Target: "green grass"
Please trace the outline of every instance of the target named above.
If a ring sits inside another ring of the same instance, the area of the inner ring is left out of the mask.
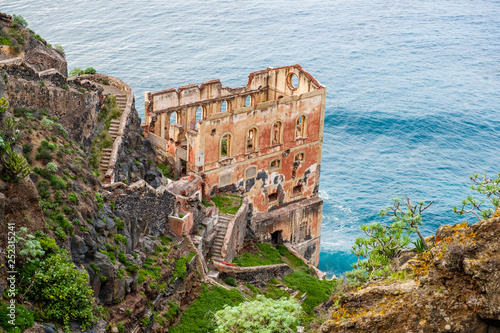
[[[278,250],[282,257],[286,258],[286,261],[290,267],[296,271],[304,271],[308,269],[309,267],[305,264],[303,260],[295,256],[291,253],[289,251],[285,246],[281,244],[277,246],[277,250]]]
[[[187,272],[187,268],[186,266],[191,260],[195,255],[195,253],[194,252],[190,252],[190,254],[186,257],[182,257],[177,260],[175,269],[173,273],[173,278],[180,278],[183,280]]]
[[[174,333],[194,333],[198,332],[203,333],[208,332],[212,332],[214,328],[212,321],[213,313],[223,308],[225,305],[234,306],[244,301],[244,300],[239,291],[235,289],[229,291],[217,286],[210,288],[203,284],[203,292],[191,305],[184,313],[180,320],[181,324],[179,326],[169,327],[169,332]]]
[[[335,279],[330,281],[324,280],[320,280],[316,277],[300,271],[299,272],[295,272],[287,276],[282,279],[283,283],[290,288],[298,290],[308,295],[302,305],[303,308],[306,313],[306,320],[312,320],[314,317],[314,308],[323,302],[327,301],[332,295],[339,284],[339,280]]]
[[[240,207],[242,203],[242,197],[237,195],[231,194],[222,194],[210,198],[215,204],[221,213],[226,214],[233,215],[237,212]]]
[[[258,243],[259,253],[255,254],[245,253],[233,259],[233,263],[237,264],[238,266],[245,267],[249,267],[266,265],[270,265],[283,263],[285,262],[281,259],[282,255],[279,251],[274,248],[269,244],[263,243]]]

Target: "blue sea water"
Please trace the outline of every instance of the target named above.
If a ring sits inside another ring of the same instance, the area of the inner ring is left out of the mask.
[[[246,85],[248,73],[261,69],[299,63],[328,88],[327,95],[321,193],[324,204],[320,268],[334,274],[344,273],[355,259],[350,253],[350,245],[360,235],[359,225],[380,220],[377,213],[396,195],[408,195],[416,200],[436,200],[424,216],[423,234],[433,234],[439,225],[459,222],[465,219],[452,214],[452,206],[458,205],[468,193],[469,175],[476,173],[500,173],[500,3],[496,0],[326,0],[182,1],[84,1],[0,0],[0,11],[24,16],[31,28],[52,43],[64,45],[70,68],[92,66],[100,72],[116,76],[130,84],[134,90],[139,113],[143,115],[144,92],[220,78],[224,85],[234,87]]]

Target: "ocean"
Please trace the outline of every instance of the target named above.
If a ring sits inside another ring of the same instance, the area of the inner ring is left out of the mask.
[[[139,115],[144,115],[144,93],[219,78],[225,86],[236,87],[245,85],[250,72],[271,67],[299,64],[327,88],[325,131],[320,194],[324,201],[320,269],[340,276],[357,259],[349,252],[353,241],[361,235],[360,224],[387,220],[378,216],[379,211],[390,203],[391,197],[408,194],[413,200],[436,200],[424,215],[423,234],[433,234],[440,225],[475,220],[474,216],[456,216],[451,208],[471,193],[469,175],[476,173],[497,174],[500,170],[500,3],[496,0],[385,0],[197,1],[82,1],[0,0],[0,11],[24,16],[31,28],[52,44],[64,46],[69,67],[93,67],[99,72],[119,77],[133,88]]]

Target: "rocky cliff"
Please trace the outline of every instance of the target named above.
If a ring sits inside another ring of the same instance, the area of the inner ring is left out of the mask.
[[[13,20],[11,16],[0,12],[0,36],[4,45],[0,45],[0,60],[10,59],[20,57],[33,67],[36,71],[44,71],[53,68],[66,77],[67,75],[67,63],[64,57],[63,51],[54,48],[42,38],[34,32],[21,25]]]
[[[500,332],[500,217],[497,211],[497,217],[471,225],[466,222],[455,225],[443,225],[437,230],[431,251],[413,256],[407,255],[398,260],[395,268],[401,278],[374,283],[334,298],[339,304],[331,309],[330,319],[321,327],[320,332],[438,332],[487,333]]]

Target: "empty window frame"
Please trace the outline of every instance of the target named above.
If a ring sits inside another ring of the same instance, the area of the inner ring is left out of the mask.
[[[198,106],[197,110],[196,108],[195,121],[195,125],[194,127],[197,131],[198,127],[198,122],[206,118],[206,112],[204,107],[202,106]]]
[[[298,162],[300,164],[304,162],[305,160],[305,153],[303,152],[299,152],[294,155],[294,162]]]
[[[276,204],[278,201],[278,194],[276,191],[275,193],[269,194],[268,197],[268,204]]]
[[[283,127],[282,122],[278,120],[273,123],[271,127],[271,146],[279,144],[281,144],[283,140],[282,141],[283,133]]]
[[[230,157],[231,156],[232,142],[232,136],[230,133],[226,133],[222,135],[220,142],[220,155],[221,159],[226,157]]]
[[[229,103],[226,101],[224,101],[221,103],[220,112],[225,112],[229,110]]]
[[[270,162],[270,168],[269,166],[270,171],[276,171],[280,169],[281,167],[281,159],[279,158],[277,159],[275,159]]]
[[[247,130],[246,135],[246,153],[250,152],[255,151],[258,149],[258,130],[256,127],[252,127]]]
[[[302,184],[298,184],[292,188],[292,196],[298,196],[302,194],[303,189],[303,185]]]
[[[296,90],[299,86],[299,81],[298,76],[294,73],[289,73],[287,77],[287,82],[289,89],[294,90]]]
[[[306,119],[305,115],[301,115],[297,118],[296,122],[295,131],[295,138],[305,138],[306,136],[307,119]]]
[[[245,107],[252,106],[252,97],[253,96],[249,95],[245,97],[244,105],[243,106]]]
[[[177,112],[172,112],[170,115],[169,123],[172,124],[177,124],[178,122],[178,116]]]

